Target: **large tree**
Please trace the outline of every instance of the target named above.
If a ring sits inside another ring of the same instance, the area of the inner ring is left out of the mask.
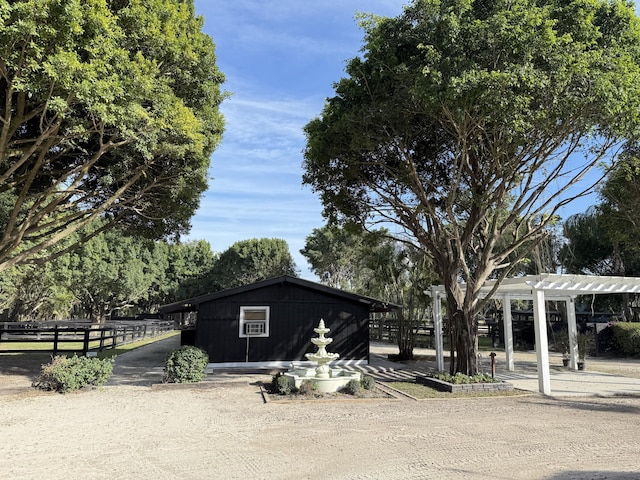
[[[397,310],[390,312],[389,316],[394,320],[397,331],[396,339],[399,350],[399,358],[403,360],[413,359],[413,351],[418,331],[429,319],[431,301],[424,293],[437,277],[432,267],[430,259],[423,251],[413,246],[387,239],[371,245],[361,259],[362,266],[368,273],[368,281],[363,293],[400,306]]]
[[[399,305],[399,309],[379,315],[378,323],[381,334],[387,319],[392,320],[397,328],[397,342],[401,359],[413,359],[413,350],[418,330],[427,320],[430,302],[424,292],[436,277],[428,257],[420,249],[393,240],[386,229],[381,229],[371,232],[354,230],[334,225],[327,225],[312,232],[306,239],[305,247],[300,251],[308,260],[314,273],[327,285],[374,297],[386,302]]]
[[[315,229],[306,237],[305,246],[299,251],[309,262],[312,272],[319,277],[321,282],[332,287],[355,292],[367,295],[366,289],[371,276],[369,271],[365,266],[368,256],[374,255],[374,250],[384,242],[387,234],[384,230],[374,232],[354,231],[335,225],[328,225]]]
[[[213,40],[202,32],[202,19],[195,16],[193,0],[1,0],[0,5],[0,217],[0,270],[50,254],[53,245],[99,219],[104,230],[117,224],[156,238],[185,232],[206,187],[209,157],[220,140],[224,122],[218,108],[224,96],[219,87],[224,79],[216,65]]]
[[[144,309],[148,311],[155,311],[159,306],[210,292],[206,278],[217,259],[217,255],[212,252],[210,244],[205,239],[183,243],[176,243],[156,242],[152,254],[153,268],[158,270],[157,278],[152,287],[153,291],[148,297],[148,301]]]
[[[640,206],[640,144],[629,144],[625,150],[620,160],[611,171],[599,192],[600,196],[600,204],[598,208],[602,213],[609,233],[613,241],[624,245],[628,249],[633,249],[640,254],[640,244],[638,240],[640,233],[640,219],[638,215],[638,210]]]
[[[568,273],[596,275],[625,275],[624,267],[619,244],[614,244],[607,228],[607,222],[599,208],[595,206],[582,213],[574,214],[564,222],[563,231],[566,241],[560,252],[560,257],[564,268]]]
[[[149,261],[151,256],[150,245],[133,237],[123,235],[115,228],[91,239],[71,254],[69,269],[69,287],[79,303],[79,309],[93,321],[100,323],[117,311],[134,305],[147,297],[156,278],[153,266]]]
[[[366,18],[364,54],[349,61],[346,77],[335,84],[336,95],[328,99],[321,115],[306,125],[305,182],[321,195],[327,217],[334,221],[354,221],[364,225],[394,223],[398,236],[428,252],[445,285],[448,315],[456,349],[455,370],[469,374],[477,371],[476,318],[486,301],[478,292],[491,275],[501,282],[548,233],[547,224],[564,204],[594,187],[580,182],[599,162],[614,160],[622,143],[637,134],[640,105],[640,29],[632,4],[624,1],[586,0],[414,0],[398,18]]]
[[[238,241],[221,253],[208,275],[204,279],[202,286],[208,286],[208,290],[200,293],[207,293],[220,289],[226,289],[245,285],[270,278],[283,275],[297,276],[297,267],[290,253],[286,240],[275,238],[262,238]]]

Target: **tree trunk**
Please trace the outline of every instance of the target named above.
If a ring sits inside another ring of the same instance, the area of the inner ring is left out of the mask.
[[[458,308],[452,317],[452,345],[455,345],[456,356],[455,361],[452,356],[451,363],[451,373],[462,373],[468,375],[475,375],[478,371],[478,330],[475,315],[471,312],[464,312]],[[455,362],[455,370],[453,367]]]
[[[397,333],[397,342],[399,349],[399,360],[413,360],[414,334],[412,326],[409,321],[405,316],[401,308],[396,314],[398,330]]]
[[[475,375],[478,371],[478,332],[475,309],[477,305],[472,292],[468,287],[463,292],[458,281],[459,266],[449,258],[445,258],[441,263],[442,272],[449,272],[443,276],[443,281],[447,295],[447,307],[451,344],[450,374],[460,373],[468,375]]]

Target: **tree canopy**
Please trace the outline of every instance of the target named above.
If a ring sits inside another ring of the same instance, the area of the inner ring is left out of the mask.
[[[207,186],[208,159],[220,140],[224,123],[218,108],[225,95],[219,90],[224,78],[217,68],[213,40],[202,32],[202,19],[195,16],[193,0],[16,0],[0,2],[0,216],[0,270],[35,259],[60,240],[100,219],[105,230],[116,224],[151,237],[160,238],[185,232]]]
[[[297,276],[297,267],[290,253],[288,245],[285,240],[274,238],[261,238],[238,241],[222,253],[207,276],[211,280],[203,283],[209,285],[209,292],[217,290],[241,286],[274,277],[284,275]]]
[[[306,239],[305,247],[300,251],[308,260],[314,273],[320,278],[321,282],[330,286],[377,298],[402,307],[389,313],[390,319],[395,322],[400,358],[407,359],[413,358],[413,350],[418,329],[427,320],[430,300],[423,292],[429,287],[436,276],[429,258],[422,250],[390,238],[389,233],[385,228],[371,232],[354,230],[334,225],[327,225],[312,232]],[[378,317],[380,333],[386,319]]]
[[[194,288],[198,293],[204,288],[202,284],[205,274],[210,271],[216,259],[209,244],[203,240],[185,243],[147,240],[143,238],[125,235],[117,228],[100,233],[74,250],[42,265],[22,265],[0,272],[0,315],[9,320],[52,320],[76,318],[91,319],[100,322],[110,316],[123,317],[157,311],[158,306],[194,296]]]
[[[640,233],[640,224],[637,213],[640,202],[640,165],[638,145],[630,144],[625,149],[616,165],[611,169],[599,190],[599,202],[591,207],[585,212],[573,215],[564,222],[564,235],[567,241],[561,252],[561,258],[566,269],[571,273],[583,273],[601,275],[614,275],[623,276],[640,274],[640,245],[637,238]]]
[[[477,369],[475,318],[484,305],[478,290],[490,276],[503,280],[548,232],[547,225],[562,206],[594,187],[580,182],[599,162],[614,161],[623,142],[637,138],[640,108],[640,29],[632,4],[625,1],[585,0],[413,0],[397,18],[364,17],[362,24],[366,34],[363,55],[348,62],[347,77],[335,83],[335,96],[327,100],[321,115],[306,126],[305,182],[321,195],[326,215],[330,220],[371,226],[382,223],[395,224],[402,240],[418,245],[431,256],[445,286],[452,339],[457,351],[455,370],[473,374]]]
[[[299,251],[309,262],[312,272],[319,277],[321,282],[335,288],[366,294],[364,287],[368,282],[370,275],[364,265],[364,260],[368,255],[372,255],[374,248],[379,246],[384,237],[385,232],[353,232],[335,225],[328,225],[313,230],[311,234],[306,237],[305,246]]]

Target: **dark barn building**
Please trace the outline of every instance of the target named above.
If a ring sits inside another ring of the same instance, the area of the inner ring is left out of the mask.
[[[316,347],[311,342],[311,337],[318,337],[314,331],[321,318],[331,330],[328,335],[334,341],[327,347],[327,351],[341,355],[339,361],[368,362],[369,352],[369,316],[372,311],[386,311],[390,308],[396,308],[370,298],[350,293],[294,277],[284,276],[218,292],[161,307],[160,314],[173,316],[189,312],[197,312],[195,336],[186,341],[208,352],[210,363],[232,366],[241,366],[245,364],[278,364],[285,365],[293,361],[304,361],[306,353],[316,352]]]

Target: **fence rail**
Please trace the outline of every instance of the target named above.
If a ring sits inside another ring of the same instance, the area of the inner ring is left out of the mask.
[[[3,349],[3,343],[52,343],[52,349],[45,349],[41,351],[52,351],[54,356],[61,352],[73,352],[82,351],[83,356],[92,351],[100,351],[117,347],[121,345],[160,335],[175,330],[173,321],[152,320],[154,321],[116,321],[98,325],[87,322],[71,322],[62,324],[51,322],[30,323],[18,322],[10,322],[0,323],[0,353],[15,353],[28,351],[32,349]]]

